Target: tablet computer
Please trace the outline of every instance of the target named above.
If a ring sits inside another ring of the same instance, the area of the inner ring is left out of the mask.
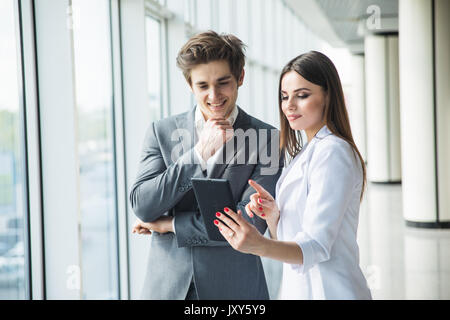
[[[226,241],[213,221],[217,219],[216,212],[220,212],[226,215],[223,208],[227,207],[236,212],[235,202],[233,196],[230,185],[228,180],[224,179],[193,178],[192,178],[191,179],[193,188],[204,223],[209,240],[218,241]]]

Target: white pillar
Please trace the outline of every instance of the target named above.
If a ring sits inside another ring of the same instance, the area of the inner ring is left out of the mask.
[[[80,213],[80,199],[76,104],[74,94],[73,53],[69,15],[70,4],[69,0],[59,1],[44,0],[35,2],[36,50],[37,58],[37,78],[39,85],[39,109],[41,125],[40,130],[41,145],[43,218],[45,261],[45,281],[46,299],[58,299],[71,300],[82,299],[81,252]]]
[[[350,98],[350,102],[348,106],[353,137],[358,148],[364,160],[367,161],[366,142],[366,117],[365,94],[365,83],[364,60],[364,55],[355,55],[352,55],[351,68],[352,66],[352,86]]]
[[[438,203],[439,217],[439,221],[450,221],[450,1],[446,0],[435,0],[435,48],[436,92],[436,110],[437,126],[438,186],[438,193],[439,199]]]
[[[367,142],[368,180],[372,182],[389,183],[401,181],[400,130],[398,82],[398,39],[397,35],[368,35],[365,39],[366,106]]]
[[[147,80],[145,71],[147,62],[145,36],[145,0],[136,0],[134,1],[120,1],[120,14],[122,46],[124,49],[122,54],[123,76],[123,92],[125,140],[125,158],[127,177],[126,185],[128,190],[132,187],[138,169],[139,157],[143,138],[152,118],[148,107],[147,92]],[[149,239],[145,237],[136,237],[128,232],[129,278],[129,299],[138,299],[142,290],[143,282],[146,272],[149,249]],[[128,200],[128,223],[127,230],[130,230],[136,218]],[[188,95],[185,101],[189,101]]]
[[[399,20],[400,86],[401,116],[403,199],[404,217],[408,225],[423,227],[450,227],[450,204],[449,200],[450,190],[449,182],[450,178],[450,171],[448,167],[450,160],[450,131],[448,127],[450,116],[449,76],[450,72],[449,61],[450,48],[449,39],[450,29],[448,21],[450,17],[449,2],[445,0],[399,0]]]

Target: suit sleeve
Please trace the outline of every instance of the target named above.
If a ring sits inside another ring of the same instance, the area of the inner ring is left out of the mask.
[[[179,247],[196,246],[229,246],[228,242],[224,241],[204,241],[208,239],[203,220],[199,212],[184,212],[182,213],[177,213],[175,220],[175,225],[177,241]],[[275,187],[283,165],[283,158],[279,157],[278,146],[278,142],[273,149],[269,138],[260,152],[272,152],[267,150],[276,149],[277,154],[270,155],[271,162],[264,163],[259,159],[254,169],[251,174],[247,179],[252,179],[264,187],[273,196],[275,196]],[[240,200],[236,205],[237,210],[241,210],[246,220],[252,224],[263,234],[267,227],[266,221],[258,217],[250,218],[245,212],[245,207],[250,201],[250,197],[255,191],[251,186],[247,184],[240,198]]]
[[[167,211],[173,208],[182,198],[186,192],[191,188],[191,177],[204,177],[203,173],[199,164],[194,159],[195,152],[193,148],[188,151],[181,156],[173,163],[167,167],[163,159],[155,131],[154,122],[147,130],[136,180],[130,192],[130,199],[132,207],[137,217],[145,222],[152,222],[156,220],[160,217]]]

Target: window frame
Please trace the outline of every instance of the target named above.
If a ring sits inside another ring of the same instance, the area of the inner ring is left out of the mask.
[[[38,96],[37,69],[35,38],[34,4],[32,0],[26,0],[24,1],[18,1],[20,20],[21,46],[22,64],[23,66],[22,75],[25,117],[24,127],[26,140],[26,156],[27,194],[28,220],[26,224],[28,237],[28,251],[30,283],[29,289],[28,299],[35,299],[40,300],[45,299],[46,295],[45,286],[45,270],[44,257],[45,253],[43,229],[42,182],[41,147]]]
[[[168,17],[174,17],[170,14],[156,15],[152,10],[148,10],[146,5],[145,15],[145,19],[150,18],[156,20],[159,24],[160,28],[159,37],[160,71],[160,91],[161,103],[159,112],[160,114],[160,119],[170,115],[170,111],[169,94],[170,90],[169,88],[170,84],[168,80],[169,76],[167,65],[167,27]],[[152,0],[146,0],[152,2]]]
[[[33,286],[32,281],[32,266],[31,262],[32,254],[31,248],[30,211],[29,181],[28,170],[29,172],[28,155],[28,144],[26,96],[25,70],[24,43],[22,26],[21,3],[17,0],[13,0],[13,13],[16,59],[17,57],[17,71],[18,89],[16,93],[18,96],[18,108],[19,126],[18,130],[20,135],[20,153],[22,157],[22,161],[18,164],[21,168],[21,171],[23,175],[21,183],[22,183],[23,203],[22,222],[23,226],[21,231],[23,236],[24,256],[24,272],[23,276],[24,278],[23,295],[24,299],[31,299]]]

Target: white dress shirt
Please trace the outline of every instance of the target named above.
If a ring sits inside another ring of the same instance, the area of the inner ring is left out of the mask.
[[[196,159],[200,164],[202,169],[207,176],[209,171],[210,172],[217,161],[219,156],[222,154],[221,150],[225,147],[223,146],[215,152],[207,161],[204,160],[195,148],[194,148]],[[206,122],[204,117],[200,109],[197,104],[196,108],[194,118],[195,125],[197,137],[200,137],[201,133]],[[237,106],[235,105],[232,111],[229,116],[226,120],[233,126],[237,118],[239,112]],[[172,220],[172,224],[174,232],[176,234],[175,227],[175,216]]]
[[[333,134],[324,125],[312,140],[305,145],[302,150],[283,171],[276,185],[276,201],[280,211],[280,218],[277,230],[277,236],[279,240],[296,242],[302,250],[303,260],[302,265],[283,263],[283,277],[278,299],[371,299],[371,294],[359,265],[359,250],[357,242],[357,231],[362,183],[362,170],[359,158],[347,142]]]

